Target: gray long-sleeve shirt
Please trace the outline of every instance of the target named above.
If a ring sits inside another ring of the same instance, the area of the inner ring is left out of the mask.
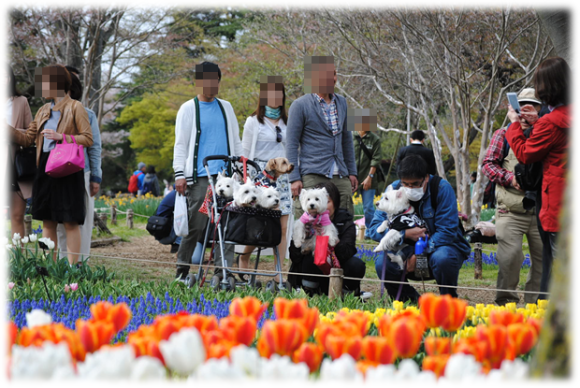
[[[325,120],[319,103],[313,94],[307,94],[294,101],[289,110],[288,116],[286,154],[289,161],[297,167],[289,176],[290,183],[301,179],[302,175],[313,174],[328,176],[332,175],[334,163],[338,165],[339,176],[357,175],[352,135],[346,131],[347,115],[347,104],[345,98],[336,94],[339,130],[334,136]]]

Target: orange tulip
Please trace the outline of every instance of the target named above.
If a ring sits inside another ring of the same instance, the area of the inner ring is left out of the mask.
[[[146,356],[155,357],[161,361],[164,366],[165,362],[159,348],[159,341],[156,340],[150,337],[145,337],[135,336],[129,339],[128,339],[127,343],[132,346],[135,352],[135,357]]]
[[[305,342],[294,352],[293,359],[294,363],[304,362],[309,368],[311,374],[318,370],[322,361],[323,356],[323,352],[317,344]]]
[[[454,332],[458,330],[463,324],[465,320],[466,316],[468,302],[457,298],[454,298],[448,295],[444,295],[443,298],[447,298],[449,300],[450,310],[448,318],[441,326],[445,331]]]
[[[430,356],[443,355],[447,355],[451,354],[451,338],[447,337],[438,337],[430,336],[425,338],[424,342],[426,353]]]
[[[128,307],[126,303],[121,303],[114,305],[106,301],[101,301],[91,305],[90,309],[93,319],[96,320],[108,321],[113,323],[115,331],[117,333],[125,328],[130,322],[132,315],[130,308]]]
[[[330,355],[333,360],[340,358],[345,353],[350,355],[354,360],[358,360],[360,358],[362,351],[362,339],[359,337],[347,337],[340,335],[331,334],[326,337],[324,349]]]
[[[355,325],[358,329],[360,336],[364,337],[367,333],[370,327],[370,322],[368,316],[362,311],[354,311],[350,312],[340,311],[336,316],[335,320],[342,321],[346,321],[351,323]]]
[[[375,368],[380,364],[376,362],[371,361],[367,359],[365,359],[356,362],[356,367],[359,372],[364,376],[366,376],[366,373],[369,368]]]
[[[9,320],[8,327],[8,339],[7,343],[8,347],[8,354],[11,354],[11,351],[12,347],[16,342],[18,334],[18,329],[17,325],[13,322]]]
[[[419,304],[421,315],[424,319],[428,328],[436,328],[442,326],[448,319],[451,312],[450,300],[434,294],[432,293],[425,293],[419,299]]]
[[[493,324],[489,326],[479,325],[476,330],[475,338],[479,341],[484,342],[488,344],[488,353],[486,358],[494,365],[506,358],[506,352],[510,341],[507,332],[507,328],[502,325]]]
[[[257,323],[260,319],[267,308],[269,303],[262,304],[260,300],[254,297],[249,296],[242,298],[237,298],[233,299],[229,307],[230,316],[248,317],[252,317]]]
[[[309,337],[314,332],[319,320],[319,312],[317,308],[308,308],[308,303],[306,299],[296,299],[290,300],[282,298],[276,298],[274,301],[274,311],[277,319],[291,319],[300,321],[305,327]]]
[[[218,343],[214,344],[207,348],[207,359],[213,358],[218,359],[225,357],[229,358],[230,350],[236,345],[232,342],[228,341],[223,341]]]
[[[279,319],[275,321],[268,320],[264,323],[257,346],[260,356],[268,358],[275,353],[282,356],[291,356],[307,338],[307,333],[305,328],[299,323],[293,320]]]
[[[183,327],[194,327],[202,334],[209,331],[218,329],[218,322],[216,316],[205,316],[200,314],[184,315],[180,320]]]
[[[515,323],[524,323],[524,315],[520,313],[514,313],[510,311],[504,310],[491,310],[489,317],[489,325],[497,325],[508,326]]]
[[[529,324],[519,323],[508,325],[507,329],[509,338],[514,345],[515,354],[516,356],[523,355],[527,353],[533,348],[537,341],[538,337],[536,330],[533,325]]]
[[[422,368],[424,371],[427,370],[434,372],[437,378],[444,375],[446,365],[448,360],[449,360],[450,356],[449,354],[440,354],[442,355],[428,356],[423,359]]]
[[[388,339],[389,343],[393,344],[398,355],[403,358],[408,358],[412,357],[416,354],[420,347],[423,334],[425,330],[425,323],[423,318],[411,312],[406,313],[402,313],[392,317],[385,315],[379,319],[379,330],[380,334]]]
[[[39,326],[31,328],[23,327],[17,340],[17,344],[25,347],[30,346],[36,346],[40,347],[45,341],[49,341],[55,344],[62,342],[66,342],[71,354],[72,358],[78,361],[84,361],[86,352],[79,338],[77,333],[67,328],[61,323],[55,323],[47,325]]]
[[[534,318],[528,318],[527,323],[531,325],[535,330],[537,336],[539,337],[541,330],[543,322],[542,320]]]
[[[331,334],[347,336],[347,337],[360,336],[360,329],[354,324],[345,320],[343,321],[338,321],[328,322],[322,323],[318,325],[316,334],[315,338],[319,346],[324,347],[325,342],[327,336]]]
[[[393,364],[397,357],[397,354],[393,346],[389,343],[387,339],[383,337],[368,336],[362,339],[362,352],[365,358],[373,364]]]
[[[99,349],[104,345],[110,344],[111,341],[114,337],[115,333],[113,324],[106,321],[99,321],[93,322],[89,321],[85,321],[78,319],[76,322],[76,331],[78,334],[81,342],[87,352],[91,353]]]
[[[220,319],[220,329],[224,331],[230,331],[229,339],[236,344],[243,344],[249,347],[255,339],[257,326],[255,319],[248,317],[230,316]]]
[[[158,340],[168,340],[171,335],[177,332],[182,328],[179,320],[175,319],[171,319],[168,317],[162,317],[166,319],[160,319],[153,323]]]
[[[470,337],[468,338],[461,338],[454,344],[453,349],[453,353],[460,353],[473,355],[477,361],[481,363],[488,357],[489,351],[489,343],[485,342],[478,341],[475,337]]]

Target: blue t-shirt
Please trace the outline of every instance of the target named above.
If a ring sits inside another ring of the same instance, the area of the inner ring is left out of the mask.
[[[51,112],[49,120],[46,121],[42,129],[52,129],[57,131],[57,128],[61,113],[60,111],[56,110],[52,110],[55,104],[52,101],[51,105]],[[56,140],[44,139],[43,144],[43,152],[49,152],[56,147]]]
[[[217,155],[228,155],[228,147],[226,133],[225,120],[216,98],[211,102],[207,102],[199,101],[201,134],[200,133],[197,163],[197,177],[208,176],[203,165],[203,160],[206,156]],[[220,161],[210,161],[208,165],[211,175],[215,175],[224,168],[226,162]]]

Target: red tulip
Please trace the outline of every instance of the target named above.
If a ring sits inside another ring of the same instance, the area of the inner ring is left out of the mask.
[[[354,324],[345,320],[346,321],[340,321],[326,322],[319,324],[317,328],[317,332],[315,338],[320,347],[324,347],[325,345],[326,337],[331,334],[338,335],[349,336],[347,337],[360,336],[360,331],[358,327]]]
[[[430,336],[425,338],[424,342],[426,353],[430,356],[443,355],[447,355],[451,354],[451,338],[447,337],[438,337]]]
[[[76,322],[76,331],[78,334],[81,342],[87,352],[91,353],[99,349],[103,346],[109,344],[114,337],[115,333],[113,324],[106,321],[99,321],[93,322],[89,321],[85,321],[78,319]]]
[[[184,315],[180,320],[183,327],[193,327],[197,329],[202,335],[206,332],[218,329],[218,322],[216,316],[206,316],[199,314],[193,314],[191,315]]]
[[[424,371],[428,370],[434,372],[437,378],[444,375],[446,365],[450,355],[446,354],[444,355],[428,356],[423,359],[422,368]]]
[[[447,298],[449,300],[450,310],[447,321],[446,321],[440,326],[445,330],[451,332],[455,332],[461,327],[462,327],[466,317],[467,305],[468,305],[466,301],[456,298],[454,298],[448,295],[444,295],[443,298]]]
[[[530,317],[526,322],[531,325],[534,329],[536,333],[537,336],[539,337],[541,330],[543,322],[541,319],[538,319]]]
[[[451,311],[450,300],[447,298],[443,298],[432,293],[425,293],[419,299],[419,305],[422,318],[423,317],[428,328],[436,328],[442,326],[448,319]]]
[[[275,353],[282,356],[291,356],[307,338],[307,333],[305,328],[299,323],[293,320],[279,320],[273,321],[269,320],[264,323],[257,346],[260,356],[268,358]]]
[[[230,331],[232,334],[228,336],[230,340],[236,344],[243,344],[249,347],[255,339],[257,326],[255,319],[248,317],[230,316],[220,319],[220,329],[224,331]]]
[[[65,342],[69,348],[72,358],[78,361],[84,361],[86,353],[77,333],[67,328],[61,323],[53,323],[48,325],[39,326],[31,328],[24,327],[21,331],[17,339],[17,344],[25,347],[28,346],[41,346],[45,341],[49,341],[55,344],[62,342]]]
[[[403,358],[409,358],[414,356],[417,352],[421,344],[422,337],[425,330],[425,323],[423,318],[412,312],[408,311],[392,317],[385,315],[379,319],[379,331],[381,335],[387,338],[394,347],[398,355]]]
[[[486,358],[494,365],[506,358],[506,353],[510,341],[507,333],[507,328],[502,325],[492,325],[489,326],[479,325],[476,330],[475,338],[480,342],[484,342],[488,344],[488,353]]]
[[[267,308],[269,303],[262,304],[260,300],[254,297],[249,296],[242,298],[237,298],[233,299],[231,303],[229,308],[230,316],[247,317],[252,317],[257,323],[260,319]]]
[[[294,352],[293,359],[294,363],[304,362],[309,368],[311,374],[318,370],[322,361],[323,356],[323,352],[317,344],[305,342]]]
[[[314,332],[319,320],[319,312],[317,308],[308,308],[308,303],[306,299],[296,299],[290,300],[282,298],[276,298],[274,301],[274,311],[277,319],[290,319],[299,321],[304,325],[309,337]]]
[[[497,325],[508,326],[515,323],[524,323],[524,315],[520,313],[514,313],[510,311],[504,310],[491,310],[489,317],[489,325]]]
[[[7,343],[8,347],[8,354],[11,354],[12,347],[16,342],[18,334],[18,328],[14,322],[10,321],[8,323],[8,339]]]
[[[363,359],[365,360],[360,360],[356,362],[356,367],[359,372],[364,376],[366,376],[366,373],[369,368],[375,368],[380,364],[376,362],[371,361],[367,359]]]
[[[126,303],[121,303],[114,305],[106,301],[102,301],[91,305],[90,310],[94,321],[99,321],[99,320],[112,322],[116,333],[117,333],[125,328],[130,322],[132,315],[130,308],[128,307]]]
[[[514,345],[515,356],[523,355],[526,354],[533,348],[537,341],[538,337],[536,330],[534,326],[530,324],[518,323],[507,326],[509,338]]]
[[[340,335],[335,335],[331,334],[326,337],[324,349],[330,355],[333,360],[340,358],[345,353],[349,354],[354,360],[358,360],[360,358],[362,351],[362,339],[359,337],[347,337]]]
[[[367,315],[362,311],[352,311],[350,312],[340,311],[336,316],[335,320],[342,321],[346,321],[351,323],[355,325],[358,329],[361,336],[364,337],[367,333],[370,326],[369,319]]]
[[[397,353],[392,344],[390,344],[386,338],[382,337],[366,336],[362,341],[362,353],[367,360],[374,364],[393,364],[397,357]]]
[[[474,337],[460,338],[453,346],[453,353],[460,353],[473,355],[478,362],[482,363],[488,357],[490,344],[487,342],[483,342]]]

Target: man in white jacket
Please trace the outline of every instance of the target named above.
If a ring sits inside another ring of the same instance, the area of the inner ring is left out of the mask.
[[[175,188],[177,192],[187,197],[189,217],[188,221],[189,231],[188,235],[182,239],[177,255],[177,279],[183,280],[188,274],[192,256],[197,243],[201,239],[203,230],[207,223],[208,217],[198,211],[204,200],[208,185],[208,177],[202,162],[205,157],[212,155],[242,155],[242,147],[239,135],[239,128],[236,116],[230,103],[217,98],[221,76],[221,71],[216,63],[204,62],[197,65],[195,70],[196,88],[197,96],[183,104],[178,111],[176,122],[173,166],[175,173]],[[215,177],[225,166],[224,161],[210,161],[208,165],[211,175]],[[225,256],[229,265],[233,264],[234,245],[226,245]],[[218,248],[216,257],[217,263],[221,262]]]

